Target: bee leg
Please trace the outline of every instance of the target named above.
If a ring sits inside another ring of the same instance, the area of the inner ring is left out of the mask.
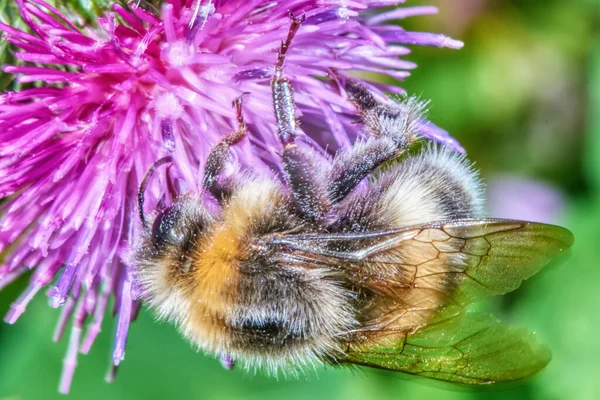
[[[349,151],[338,152],[334,158],[331,173],[331,179],[328,186],[329,199],[334,203],[338,202],[345,198],[360,182],[382,164],[387,161],[396,158],[401,153],[391,140],[384,138],[368,138],[370,139],[357,141]]]
[[[232,193],[235,182],[233,178],[224,174],[225,167],[230,160],[229,147],[241,141],[247,134],[247,127],[242,114],[242,97],[238,97],[234,102],[238,125],[237,129],[223,137],[219,143],[212,148],[207,158],[204,173],[203,187],[207,190],[218,200],[226,199]]]
[[[388,105],[380,104],[364,86],[353,80],[347,78],[344,87],[350,99],[355,105],[362,118],[369,137],[364,140],[357,140],[349,150],[341,151],[335,155],[328,188],[329,197],[331,201],[336,202],[340,201],[358,185],[361,181],[382,164],[399,156],[416,140],[416,131],[424,113],[425,105],[414,98],[409,98],[404,101]]]
[[[293,38],[304,20],[304,16],[297,18],[292,15],[292,21],[286,40],[282,43],[278,54],[271,85],[274,110],[277,123],[278,135],[283,146],[282,163],[285,177],[293,195],[296,207],[305,218],[315,221],[319,221],[325,213],[328,207],[326,192],[326,183],[321,179],[316,167],[318,162],[313,149],[300,147],[296,142],[296,136],[298,124],[295,114],[296,109],[293,97],[293,91],[290,80],[284,74],[283,67],[287,51]]]

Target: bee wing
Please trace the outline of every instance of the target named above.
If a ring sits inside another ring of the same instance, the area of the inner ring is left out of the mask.
[[[345,269],[350,277],[359,285],[368,286],[384,295],[387,288],[438,292],[440,302],[465,305],[490,295],[504,294],[516,289],[523,281],[537,272],[551,260],[567,250],[573,244],[573,235],[566,229],[552,225],[522,221],[495,219],[464,219],[435,222],[394,230],[358,233],[291,235],[281,235],[271,239],[271,246],[275,246],[281,253],[282,261],[302,264],[306,266],[324,264],[332,267]],[[390,297],[407,297],[406,292],[396,294],[387,291]]]
[[[363,296],[358,315],[361,326],[349,341],[346,362],[424,375],[439,379],[467,383],[484,383],[522,378],[542,368],[551,359],[548,350],[536,342],[532,334],[501,324],[490,316],[464,312],[467,305],[484,297],[510,292],[550,261],[573,245],[573,236],[568,230],[552,225],[510,220],[485,219],[436,222],[395,230],[350,234],[280,236],[273,241],[286,263],[297,263],[306,267],[322,265],[343,270]]]
[[[458,314],[433,325],[429,325],[413,334],[407,334],[404,339],[387,345],[376,345],[370,346],[350,344],[346,352],[346,357],[342,362],[407,373],[445,381],[467,384],[484,384],[511,381],[527,377],[542,369],[551,360],[551,353],[547,347],[539,343],[533,333],[501,323],[492,316],[478,313],[467,312]]]

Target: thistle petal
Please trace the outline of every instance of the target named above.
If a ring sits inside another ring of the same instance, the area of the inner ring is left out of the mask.
[[[287,34],[290,11],[307,17],[288,53],[286,70],[296,91],[299,115],[310,120],[303,131],[310,142],[329,150],[346,146],[361,133],[350,117],[355,109],[348,100],[317,78],[327,77],[330,69],[375,72],[402,80],[415,65],[397,57],[410,52],[403,44],[461,47],[462,43],[437,34],[405,31],[394,25],[380,25],[388,21],[436,12],[434,7],[401,8],[377,15],[372,12],[400,2],[381,0],[352,1],[340,0],[263,2],[234,0],[225,2],[170,0],[153,13],[133,5],[127,7],[117,4],[93,26],[78,29],[65,15],[42,0],[16,0],[16,4],[29,33],[0,22],[7,40],[18,48],[17,59],[35,65],[5,66],[4,71],[15,75],[18,82],[40,84],[0,95],[0,195],[7,198],[0,208],[0,248],[4,249],[7,263],[0,267],[0,288],[34,267],[29,287],[12,305],[4,321],[14,323],[35,295],[54,280],[54,286],[49,291],[50,305],[63,308],[54,337],[59,341],[69,320],[73,320],[59,391],[68,392],[79,352],[87,353],[99,332],[109,296],[113,295],[118,320],[112,366],[107,379],[112,379],[124,356],[129,327],[140,308],[128,254],[141,229],[136,212],[137,189],[150,164],[167,154],[174,155],[175,165],[147,189],[146,209],[153,210],[177,188],[184,192],[198,188],[201,168],[211,146],[236,125],[231,100],[249,91],[244,113],[250,130],[250,142],[233,149],[238,163],[263,171],[276,164],[279,145],[270,104],[270,78],[280,42]],[[462,151],[460,145],[443,130],[424,122],[422,136]],[[402,90],[374,83],[369,88],[398,91]],[[330,137],[323,135],[324,128],[332,133]]]

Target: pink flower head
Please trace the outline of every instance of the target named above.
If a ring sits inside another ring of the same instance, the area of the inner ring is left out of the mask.
[[[6,255],[0,268],[0,289],[28,270],[34,269],[28,288],[12,305],[4,321],[14,323],[37,292],[49,285],[50,306],[63,308],[54,337],[59,340],[69,319],[74,320],[60,390],[67,393],[79,352],[87,354],[101,328],[109,296],[115,296],[115,313],[118,317],[113,362],[115,367],[123,360],[128,330],[140,307],[128,254],[141,228],[136,203],[137,189],[151,163],[168,154],[176,161],[165,176],[155,178],[146,192],[147,210],[154,210],[173,189],[182,194],[198,187],[202,165],[212,145],[236,126],[232,100],[246,92],[244,115],[249,127],[249,139],[234,147],[237,162],[259,170],[277,166],[279,150],[269,85],[277,50],[288,29],[290,12],[307,16],[288,53],[286,72],[294,87],[305,139],[327,150],[348,145],[361,129],[353,122],[354,106],[326,80],[332,70],[377,73],[402,80],[415,65],[398,57],[410,53],[404,44],[432,45],[458,48],[463,45],[442,35],[406,31],[388,21],[437,11],[432,7],[412,7],[377,13],[378,8],[396,5],[399,0],[293,0],[285,1],[243,0],[168,0],[154,14],[131,4],[130,9],[114,3],[113,12],[99,20],[99,28],[79,28],[43,0],[15,0],[30,33],[0,23],[6,39],[20,49],[15,57],[33,65],[4,67],[5,72],[15,74],[18,82],[41,84],[0,96],[0,197],[6,198],[0,209],[0,246]],[[443,131],[429,123],[423,123],[421,135],[461,151],[460,145]],[[400,92],[396,87],[372,83],[366,85],[381,96],[381,90]]]

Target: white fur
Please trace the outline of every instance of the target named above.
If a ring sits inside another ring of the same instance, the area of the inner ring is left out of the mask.
[[[477,218],[482,217],[484,205],[482,186],[478,175],[464,155],[452,151],[444,147],[427,146],[418,156],[409,158],[386,173],[394,175],[392,182],[381,199],[381,208],[386,220],[394,221],[392,225],[400,227],[448,219],[452,218],[439,206],[442,201],[436,193],[440,190],[451,190],[452,186],[459,185],[469,197],[473,211],[470,217]]]
[[[419,101],[416,97],[409,97],[392,103],[384,108],[379,107],[367,111],[364,120],[366,130],[374,137],[385,137],[394,138],[397,143],[403,137],[407,138],[414,134],[418,129],[422,121],[423,116],[426,112],[427,103]],[[381,111],[386,109],[386,113]]]

